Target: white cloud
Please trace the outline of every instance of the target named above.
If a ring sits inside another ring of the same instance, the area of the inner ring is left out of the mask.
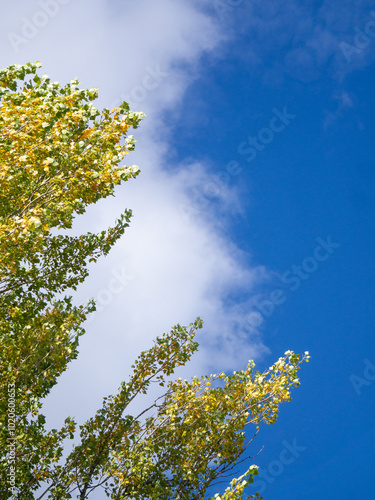
[[[133,107],[144,111],[149,115],[137,136],[139,140],[136,153],[128,161],[141,165],[142,174],[119,189],[116,198],[105,200],[89,210],[86,216],[77,222],[77,228],[82,231],[106,228],[126,206],[134,211],[132,225],[108,257],[94,266],[90,277],[78,293],[81,299],[91,296],[100,297],[102,309],[88,325],[86,336],[82,339],[79,357],[62,377],[48,399],[45,410],[55,426],[68,414],[75,415],[81,420],[88,417],[100,404],[103,396],[116,390],[119,382],[127,377],[131,363],[141,350],[150,346],[153,338],[167,330],[175,323],[187,324],[199,315],[205,320],[206,333],[201,334],[203,349],[189,367],[190,373],[226,369],[245,364],[248,359],[265,352],[258,333],[251,329],[246,319],[251,310],[247,302],[256,287],[265,277],[265,269],[252,266],[250,257],[239,250],[214,222],[214,204],[207,212],[202,210],[186,220],[181,213],[181,203],[190,204],[185,187],[199,185],[207,179],[206,166],[198,163],[181,166],[171,164],[169,152],[173,145],[169,126],[186,88],[199,73],[199,62],[203,53],[210,52],[214,57],[225,37],[225,27],[199,11],[194,2],[169,0],[140,0],[121,3],[101,0],[84,0],[61,5],[58,13],[27,43],[20,45],[18,54],[12,54],[8,39],[0,54],[3,67],[10,63],[42,60],[45,69],[54,80],[68,81],[76,75],[86,87],[99,86],[103,106],[129,95],[134,97]],[[18,1],[7,5],[7,23],[2,15],[1,27],[4,41],[10,32],[21,33],[22,15],[31,20],[40,7],[37,3]],[[236,191],[222,187],[217,198],[235,213],[241,210]],[[145,76],[159,70],[158,84],[153,86]],[[237,295],[244,296],[246,302],[238,303],[230,298]]]

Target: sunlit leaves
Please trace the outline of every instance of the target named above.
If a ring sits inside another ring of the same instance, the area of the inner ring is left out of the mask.
[[[104,398],[102,407],[81,426],[68,416],[60,429],[49,430],[41,409],[42,401],[78,353],[78,340],[84,332],[82,325],[88,314],[96,308],[93,301],[77,307],[66,293],[76,289],[88,275],[88,264],[107,254],[129,225],[132,211],[126,209],[111,227],[96,234],[90,233],[73,236],[65,231],[72,226],[73,219],[90,205],[114,193],[115,186],[138,175],[138,166],[122,166],[123,159],[134,147],[135,140],[127,131],[138,126],[144,114],[132,112],[126,102],[112,110],[98,110],[91,102],[97,98],[97,89],[81,90],[76,79],[64,86],[36,73],[41,64],[12,65],[0,72],[0,368],[1,383],[0,404],[0,500],[12,497],[18,500],[86,498],[97,488],[102,488],[111,499],[203,499],[210,486],[223,476],[228,486],[215,496],[215,500],[240,500],[258,472],[254,464],[243,474],[231,480],[236,463],[249,456],[252,439],[261,424],[273,424],[277,420],[280,403],[291,401],[291,388],[299,385],[298,372],[302,361],[309,361],[308,352],[302,358],[290,350],[265,372],[257,372],[251,360],[246,367],[231,374],[221,373],[184,380],[171,378],[177,368],[186,364],[199,347],[194,334],[203,327],[200,318],[186,328],[178,324],[168,333],[156,338],[153,346],[140,354],[127,381],[122,382],[117,393]],[[8,487],[7,447],[10,441],[15,446],[16,487],[13,493]],[[15,426],[9,427],[8,386],[15,387]],[[149,401],[137,415],[131,411],[133,400]],[[154,386],[164,391],[158,398],[151,395]]]
[[[17,446],[17,472],[20,499],[33,498],[32,490],[38,487],[39,482],[53,477],[51,465],[60,459],[63,439],[74,432],[71,424],[57,432],[47,432],[39,414],[41,400],[49,391],[70,361],[76,357],[79,336],[83,334],[82,324],[93,305],[73,306],[70,298],[61,296],[66,290],[74,290],[88,275],[87,265],[107,253],[129,225],[132,211],[126,209],[112,227],[97,234],[88,233],[78,236],[69,236],[57,231],[70,228],[75,215],[84,213],[87,206],[114,193],[115,186],[138,175],[138,167],[121,165],[124,158],[134,146],[134,138],[125,137],[129,128],[137,128],[143,114],[130,112],[126,102],[111,112],[98,110],[91,102],[98,96],[97,89],[81,90],[76,79],[64,86],[36,73],[41,63],[14,65],[0,71],[0,351],[1,392],[0,397],[0,442],[3,454],[0,464],[0,499],[12,496],[6,485],[6,465],[4,461],[9,435],[7,424],[7,397],[8,383],[15,384],[17,417],[15,442]]]
[[[195,377],[190,381],[178,379],[167,383],[167,392],[137,416],[122,416],[133,399],[149,389],[153,381],[158,381],[163,387],[166,375],[172,374],[175,368],[190,358],[197,347],[194,337],[196,329],[202,325],[198,318],[189,331],[179,326],[175,327],[170,333],[157,339],[153,348],[141,354],[133,367],[133,372],[128,383],[123,383],[116,395],[105,398],[102,409],[81,428],[81,443],[69,457],[77,466],[70,479],[86,485],[88,491],[101,483],[110,497],[114,499],[129,498],[203,498],[208,487],[218,478],[232,469],[234,465],[247,450],[252,440],[246,442],[244,429],[253,424],[256,430],[261,423],[271,424],[276,421],[280,403],[290,400],[290,389],[297,384],[296,375],[302,361],[308,359],[290,352],[280,359],[264,373],[254,372],[254,363],[250,362],[245,370],[241,370],[229,375],[222,373],[199,378]],[[253,475],[257,475],[257,466],[251,466],[244,476],[233,480],[221,498],[226,499],[241,499],[245,487],[253,482]]]

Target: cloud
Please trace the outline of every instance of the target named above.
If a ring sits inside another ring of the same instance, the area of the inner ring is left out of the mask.
[[[218,207],[223,206],[228,213],[240,213],[241,204],[236,191],[223,186],[216,194],[216,203],[186,219],[181,212],[181,205],[194,205],[188,187],[200,186],[210,181],[210,166],[192,161],[176,165],[173,159],[173,127],[185,89],[199,76],[200,62],[204,54],[216,57],[227,37],[224,23],[201,11],[195,2],[166,0],[141,0],[123,3],[100,0],[84,0],[59,4],[58,12],[25,43],[20,43],[14,53],[8,33],[22,34],[26,22],[34,22],[43,2],[7,4],[7,22],[3,14],[1,24],[3,42],[0,54],[3,67],[10,63],[42,60],[45,70],[53,80],[68,81],[76,75],[86,87],[97,86],[100,90],[100,105],[105,106],[130,96],[132,108],[146,112],[147,118],[136,136],[139,142],[130,162],[141,165],[142,175],[117,190],[116,198],[105,200],[90,208],[85,216],[77,219],[75,231],[98,230],[107,227],[125,207],[133,209],[134,217],[130,228],[110,255],[92,268],[91,276],[79,291],[77,301],[96,296],[100,309],[87,326],[87,334],[82,338],[79,357],[63,375],[46,402],[45,411],[51,425],[57,426],[68,413],[83,421],[100,405],[102,397],[114,391],[129,374],[131,364],[140,351],[149,347],[153,339],[176,323],[187,324],[200,315],[205,321],[206,329],[201,336],[202,349],[185,372],[190,374],[238,367],[266,352],[258,332],[250,326],[247,317],[251,313],[250,298],[267,274],[264,268],[253,264],[251,258],[234,245],[225,233],[226,218],[217,224]]]
[[[325,111],[325,118],[323,124],[324,128],[327,129],[332,126],[338,126],[339,121],[341,120],[345,112],[355,107],[355,103],[356,99],[346,91],[340,90],[342,91],[335,92],[333,96],[333,101],[335,105],[336,109],[333,111]]]
[[[264,79],[268,83],[275,81],[275,69],[279,73],[288,75],[299,82],[308,83],[328,75],[336,81],[342,81],[348,73],[370,64],[374,59],[374,51],[369,48],[374,43],[375,31],[370,29],[369,40],[360,39],[361,51],[353,51],[353,57],[349,58],[344,54],[341,43],[355,44],[355,38],[373,18],[369,4],[364,0],[354,1],[324,1],[318,9],[313,3],[300,0],[289,0],[285,2],[255,0],[251,2],[243,2],[242,9],[237,9],[235,13],[239,22],[239,33],[243,38],[242,57],[254,67],[261,68]]]
[[[185,186],[180,182],[185,176],[163,171],[163,155],[153,154],[150,146],[139,154],[139,162],[145,168],[139,177],[119,190],[115,199],[105,200],[89,211],[86,218],[80,222],[80,230],[99,230],[107,226],[124,207],[131,207],[134,215],[130,228],[108,257],[94,266],[90,277],[80,290],[79,298],[83,301],[90,297],[95,297],[100,309],[88,323],[86,336],[81,341],[80,356],[55,390],[47,406],[53,414],[59,405],[66,407],[67,392],[75,385],[75,394],[70,394],[69,408],[85,413],[93,402],[92,411],[100,402],[99,396],[115,391],[120,380],[126,379],[133,361],[140,351],[151,346],[153,339],[176,323],[187,324],[200,315],[205,321],[204,332],[199,334],[200,351],[184,373],[189,374],[226,370],[245,365],[248,359],[258,357],[267,351],[262,342],[258,331],[251,327],[247,317],[253,308],[249,299],[268,274],[262,266],[252,266],[250,257],[238,248],[202,213],[187,219],[182,216],[180,209],[181,200],[185,197]],[[190,172],[188,166],[184,166],[184,175]],[[231,296],[242,296],[236,302]],[[77,390],[77,379],[81,389]]]

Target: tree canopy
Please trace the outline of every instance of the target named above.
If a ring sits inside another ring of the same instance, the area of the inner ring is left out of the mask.
[[[299,385],[297,373],[301,363],[310,357],[289,351],[264,373],[257,372],[251,360],[246,368],[229,375],[221,373],[188,380],[170,379],[176,368],[186,364],[198,347],[194,334],[203,326],[199,317],[188,327],[177,325],[170,332],[158,337],[150,349],[141,353],[127,382],[122,382],[117,393],[104,398],[102,407],[81,426],[68,416],[62,429],[48,430],[42,410],[43,400],[78,353],[78,344],[87,315],[95,309],[94,301],[76,306],[70,294],[88,277],[88,264],[107,254],[129,225],[132,210],[126,209],[110,227],[100,232],[72,236],[66,233],[76,216],[84,213],[88,206],[114,193],[115,186],[139,175],[138,166],[122,166],[122,161],[134,147],[135,140],[127,131],[137,128],[144,115],[130,110],[126,102],[113,109],[98,110],[92,103],[98,96],[97,89],[81,90],[76,79],[63,86],[37,73],[40,63],[10,66],[0,72],[0,366],[1,373],[0,414],[0,499],[86,499],[96,488],[102,488],[111,499],[202,499],[219,478],[225,477],[247,456],[251,440],[244,431],[252,425],[256,434],[261,423],[271,424],[276,421],[280,404],[291,400],[291,387]],[[250,465],[241,476],[230,481],[226,490],[214,498],[229,500],[243,498],[244,490],[257,473],[257,466]],[[138,415],[128,414],[127,408],[136,397],[149,392],[153,381],[165,388],[165,392]]]

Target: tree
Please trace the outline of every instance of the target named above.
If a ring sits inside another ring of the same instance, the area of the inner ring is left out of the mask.
[[[10,66],[0,72],[0,307],[1,410],[0,415],[0,499],[85,499],[99,486],[112,499],[137,498],[184,499],[203,498],[208,487],[231,470],[242,460],[249,445],[244,430],[248,425],[271,424],[276,421],[280,403],[290,400],[290,388],[298,385],[297,371],[303,360],[309,361],[308,352],[302,357],[289,351],[264,373],[255,372],[253,363],[229,376],[223,373],[186,380],[169,380],[176,367],[186,364],[199,345],[193,338],[203,324],[199,318],[188,327],[176,326],[168,333],[157,338],[152,348],[142,353],[134,365],[128,383],[122,382],[117,394],[104,398],[102,408],[80,427],[68,416],[62,429],[47,431],[41,410],[43,400],[72,359],[76,358],[79,338],[84,333],[83,324],[88,314],[96,309],[93,302],[79,306],[73,305],[72,297],[63,294],[76,289],[88,275],[88,263],[107,253],[128,227],[132,212],[126,209],[113,226],[99,233],[69,236],[65,230],[71,228],[74,217],[85,212],[86,207],[114,193],[115,186],[138,175],[138,166],[126,167],[119,165],[135,144],[134,136],[126,136],[129,128],[137,128],[144,114],[131,111],[125,102],[113,110],[99,110],[90,103],[97,97],[97,89],[81,90],[76,79],[64,86],[36,73],[41,63]],[[127,407],[137,396],[147,393],[153,381],[166,388],[164,394],[138,415],[127,415]],[[240,478],[232,480],[220,499],[240,499],[244,490],[258,470],[252,464]],[[72,452],[63,453],[69,439],[75,439]]]

